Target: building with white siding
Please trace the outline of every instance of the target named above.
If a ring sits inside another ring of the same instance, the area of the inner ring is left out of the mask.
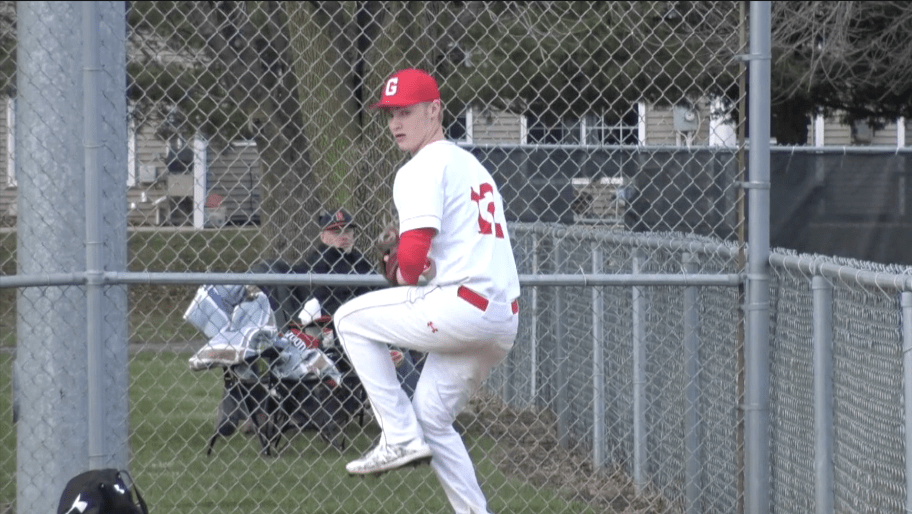
[[[128,199],[129,223],[141,225],[185,225],[198,227],[254,223],[258,221],[260,173],[256,148],[252,142],[235,142],[219,149],[202,138],[165,141],[152,123],[129,128]],[[592,115],[548,125],[533,116],[472,108],[463,113],[448,130],[448,137],[472,145],[634,145],[654,147],[734,146],[734,127],[711,116],[709,103],[702,99],[687,109],[642,103],[634,105],[620,120]],[[848,126],[835,119],[818,116],[809,125],[807,146],[912,146],[912,121],[901,119],[875,130],[863,124]],[[0,225],[13,225],[17,213],[14,162],[15,100],[7,98],[0,117]],[[572,176],[580,200],[573,203],[579,219],[612,217],[623,199],[617,191],[625,185],[623,176],[605,181]]]

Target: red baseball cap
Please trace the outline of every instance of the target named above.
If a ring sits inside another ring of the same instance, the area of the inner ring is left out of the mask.
[[[380,101],[374,104],[369,108],[373,110],[383,108],[404,107],[416,104],[441,99],[436,80],[426,72],[415,69],[403,69],[394,73],[385,81]]]

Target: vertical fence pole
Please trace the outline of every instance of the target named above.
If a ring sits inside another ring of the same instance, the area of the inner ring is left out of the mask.
[[[531,317],[530,322],[531,326],[530,343],[530,401],[532,405],[536,405],[536,399],[538,396],[538,385],[537,381],[538,373],[538,324],[539,320],[538,299],[538,288],[533,285],[531,303]],[[540,239],[537,232],[532,232],[533,239],[532,274],[539,274],[539,261],[538,254]]]
[[[604,297],[600,288],[592,287],[591,295],[592,299],[592,370],[593,376],[592,380],[593,394],[592,457],[594,466],[599,469],[605,465],[605,406],[606,402],[605,393],[605,364],[603,346],[604,339],[602,317],[604,310]],[[597,275],[602,274],[603,252],[598,241],[593,241],[592,246],[592,274]]]
[[[18,404],[16,477],[18,512],[54,512],[58,498],[47,491],[61,491],[69,478],[89,467],[125,467],[128,461],[127,286],[105,286],[102,272],[126,269],[126,178],[127,166],[125,49],[126,19],[124,2],[21,2],[17,4],[17,57],[16,176],[18,180],[17,255],[20,275],[34,275],[85,271],[88,278],[86,287],[39,287],[22,289],[17,296],[16,368]]]
[[[501,386],[501,394],[504,404],[510,406],[514,406],[515,394],[515,387],[514,383],[515,379],[514,374],[514,353],[510,351],[501,365],[502,369],[501,375],[503,382]]]
[[[901,292],[902,323],[902,335],[904,398],[905,475],[906,492],[905,507],[905,512],[912,512],[912,292]]]
[[[92,409],[104,416],[90,429],[96,442],[88,448],[89,467],[93,468],[126,467],[129,461],[129,369],[127,307],[127,286],[103,283],[103,272],[125,270],[127,265],[127,171],[128,153],[126,85],[122,78],[126,63],[126,49],[123,43],[126,30],[126,5],[122,2],[95,2],[95,20],[91,22],[95,41],[86,48],[86,66],[83,96],[86,100],[83,124],[86,132],[84,146],[86,169],[86,251],[87,293],[95,297],[89,301],[94,305],[87,311],[94,329],[86,335],[97,353],[87,363],[90,377],[97,374],[89,392],[90,400],[101,404]]]
[[[764,514],[770,511],[769,426],[769,258],[770,148],[771,20],[771,3],[767,1],[756,1],[750,3],[750,53],[749,130],[750,136],[749,161],[748,222],[749,245],[747,278],[749,283],[748,324],[749,331],[745,351],[745,471],[745,509],[748,514]]]
[[[632,340],[633,408],[633,473],[635,486],[639,490],[643,490],[647,484],[645,476],[646,442],[646,421],[645,417],[646,407],[645,338],[645,297],[641,287],[635,285],[632,289]],[[632,271],[634,275],[639,274],[644,262],[644,257],[641,250],[635,250],[632,259]]]
[[[77,2],[18,2],[17,7],[17,59],[16,174],[18,185],[17,248],[18,274],[33,275],[84,269],[85,250],[83,240],[72,236],[82,231],[85,211],[82,140],[79,133],[82,127],[81,30],[71,28],[82,12]],[[25,288],[17,292],[17,334],[16,353],[19,417],[16,427],[16,510],[20,513],[56,512],[59,495],[70,476],[85,469],[87,455],[86,342],[85,321],[85,289],[78,287]]]
[[[816,513],[821,514],[832,514],[834,505],[832,452],[833,432],[833,315],[832,311],[833,295],[833,285],[823,276],[814,276],[812,280],[813,300],[813,350],[815,450],[816,499]]]
[[[568,381],[569,377],[568,368],[569,363],[568,338],[563,320],[565,307],[562,294],[558,293],[554,297],[555,306],[553,314],[553,325],[556,344],[556,354],[557,368],[555,376],[556,394],[555,408],[557,416],[557,436],[560,447],[565,449],[570,447],[570,420],[569,387]],[[561,241],[556,240],[554,250],[555,273],[563,273],[564,259],[564,254]]]
[[[102,311],[104,256],[103,252],[99,158],[100,136],[98,94],[100,83],[99,35],[98,30],[98,6],[96,1],[82,2],[83,36],[83,105],[86,217],[86,282],[87,305],[86,311],[88,402],[88,456],[90,469],[101,469],[104,465],[106,452],[102,424],[105,418],[103,380],[104,371],[103,360],[103,315]]]
[[[685,513],[690,514],[702,513],[701,498],[702,483],[701,434],[701,422],[699,412],[700,384],[699,333],[700,324],[699,315],[699,287],[689,286],[684,289],[684,357],[685,379],[684,390],[685,410],[684,436],[685,458]],[[685,274],[696,274],[698,270],[698,261],[692,253],[686,253],[682,256]]]
[[[99,223],[103,230],[100,236],[103,267],[99,271],[121,271],[127,268],[127,185],[128,175],[127,93],[123,73],[126,68],[126,47],[123,43],[126,32],[126,6],[124,2],[105,1],[98,3],[98,50],[100,66],[96,96],[98,109],[98,174],[100,201]],[[96,464],[102,467],[128,467],[130,453],[129,436],[129,364],[128,287],[123,284],[105,284],[102,289],[101,326],[104,348],[103,370],[104,412],[104,457]]]

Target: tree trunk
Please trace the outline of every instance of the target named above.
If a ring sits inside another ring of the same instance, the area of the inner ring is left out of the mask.
[[[295,75],[288,72],[290,65],[288,37],[284,32],[287,18],[280,2],[265,2],[256,5],[266,15],[256,19],[243,3],[223,2],[216,4],[199,4],[212,7],[212,11],[200,21],[200,31],[227,73],[221,82],[248,117],[260,157],[261,194],[259,213],[263,238],[269,244],[261,258],[267,259],[280,258],[290,263],[298,262],[310,251],[318,231],[313,215],[320,208],[313,171],[307,155],[308,144],[302,121],[300,105],[295,94]]]
[[[291,264],[302,260],[311,250],[319,232],[314,215],[321,207],[319,196],[313,193],[318,189],[313,171],[305,152],[308,142],[300,120],[300,111],[294,93],[294,86],[286,85],[280,89],[285,101],[277,105],[272,102],[264,102],[262,107],[252,118],[258,129],[255,139],[259,150],[259,163],[262,180],[262,195],[259,211],[263,237],[270,243],[264,258],[280,258]],[[279,100],[277,93],[273,100]]]
[[[354,97],[352,67],[334,43],[343,32],[348,17],[339,3],[287,2],[290,18],[290,46],[305,134],[309,141],[308,153],[312,163],[314,176],[319,178],[322,206],[325,211],[343,207],[352,211],[353,171],[357,158],[355,146],[360,134]]]

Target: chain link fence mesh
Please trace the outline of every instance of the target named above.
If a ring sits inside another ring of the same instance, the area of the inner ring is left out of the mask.
[[[834,484],[833,506],[839,512],[901,512],[905,507],[908,470],[905,457],[908,445],[905,435],[909,428],[908,405],[902,388],[910,372],[901,354],[908,345],[902,332],[910,321],[904,317],[899,292],[889,285],[871,283],[863,279],[867,273],[898,285],[908,280],[908,269],[897,266],[884,266],[847,259],[815,257],[787,252],[779,256],[783,265],[774,267],[771,291],[771,462],[776,504],[790,504],[796,512],[816,509],[817,465],[815,445],[822,436],[832,440],[832,452],[829,456]],[[813,279],[822,275],[832,292],[832,336],[831,347],[826,354],[831,361],[831,392],[832,423],[821,429],[814,424],[821,408],[814,377],[821,373],[815,369],[819,350],[814,344],[816,300]],[[822,266],[832,266],[828,274]]]
[[[102,69],[107,81],[126,81],[126,97],[100,100],[127,103],[126,127],[115,145],[126,149],[123,197],[101,198],[106,217],[128,226],[127,247],[123,268],[136,272],[254,272],[302,262],[318,242],[318,215],[344,207],[360,224],[356,247],[365,253],[391,212],[391,178],[405,159],[387,134],[384,116],[367,112],[388,73],[407,65],[432,70],[441,84],[447,135],[477,155],[501,185],[520,274],[735,274],[743,272],[743,124],[745,67],[735,56],[747,52],[745,7],[739,2],[461,3],[423,2],[131,2],[125,10],[125,35],[101,54],[123,52],[127,70]],[[525,286],[520,301],[523,316],[516,347],[457,420],[493,512],[737,512],[742,509],[743,294],[737,286]],[[187,363],[208,338],[184,318],[200,284],[151,281],[111,291],[125,297],[106,314],[105,327],[126,324],[129,374],[106,368],[108,384],[129,380],[128,441],[115,443],[154,512],[449,512],[445,496],[430,471],[419,469],[365,481],[347,477],[341,467],[367,449],[379,432],[367,409],[352,408],[338,438],[308,423],[306,406],[276,407],[294,395],[272,374],[267,353],[243,368],[191,370]],[[837,282],[834,305],[834,456],[836,504],[840,512],[901,512],[904,495],[901,322],[896,290]],[[814,327],[807,269],[778,266],[771,287],[771,499],[776,512],[807,512],[815,506],[813,373],[808,345]],[[0,287],[0,512],[17,512],[17,487],[36,487],[48,468],[23,472],[17,460],[53,453],[55,443],[23,457],[17,390],[39,387],[48,374],[71,374],[60,383],[84,390],[85,368],[54,360],[43,366],[16,353],[23,340],[57,342],[83,327],[84,287]],[[16,45],[23,39],[15,2],[0,2],[0,77],[7,100],[0,211],[5,229],[0,232],[0,267],[4,276],[57,272],[30,266],[31,255],[63,252],[78,270],[84,254],[81,222],[16,201],[27,180],[47,180],[42,193],[66,200],[85,188],[32,172],[14,143],[23,139]],[[67,44],[79,33],[76,17],[48,49]],[[42,248],[26,248],[24,231],[48,235]],[[306,398],[322,398],[321,385],[307,382]],[[287,418],[292,430],[270,439]],[[40,323],[19,311],[48,313]],[[119,354],[104,356],[116,368]]]

